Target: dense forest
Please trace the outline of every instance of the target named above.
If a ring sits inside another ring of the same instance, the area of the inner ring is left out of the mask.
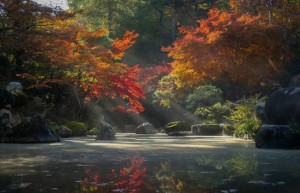
[[[239,124],[236,134],[251,134],[258,123],[253,110],[258,103],[263,103],[266,96],[278,88],[300,85],[300,0],[68,0],[70,10],[63,10],[57,7],[48,7],[29,0],[0,0],[0,74],[1,98],[5,98],[5,87],[10,82],[20,82],[23,88],[22,92],[14,92],[14,98],[0,101],[1,106],[10,103],[15,110],[22,111],[25,117],[30,113],[25,105],[34,97],[42,98],[47,114],[47,118],[55,123],[62,124],[73,120],[85,122],[89,128],[94,128],[98,121],[99,114],[104,114],[106,120],[121,130],[127,125],[137,125],[147,121],[158,127],[172,121],[212,123],[221,123],[234,122]]]

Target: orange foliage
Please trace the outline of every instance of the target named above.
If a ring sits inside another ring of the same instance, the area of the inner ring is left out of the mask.
[[[111,49],[115,57],[115,59],[121,59],[124,55],[124,51],[131,47],[135,42],[134,39],[136,39],[139,35],[131,31],[129,31],[125,33],[122,39],[116,38],[112,45],[112,47]]]
[[[97,43],[97,40],[106,34],[108,30],[99,30],[91,32],[71,18],[59,17],[54,18],[39,20],[39,33],[33,34],[31,38],[26,40],[27,47],[27,51],[31,53],[33,58],[40,61],[44,61],[42,68],[47,70],[41,71],[36,82],[42,83],[53,81],[61,80],[68,84],[82,87],[85,93],[81,94],[86,96],[86,101],[103,96],[113,97],[118,96],[128,102],[128,110],[139,112],[144,110],[138,99],[144,98],[144,93],[141,87],[136,81],[135,75],[139,72],[139,66],[130,67],[125,64],[117,62],[116,59],[121,59],[127,49],[134,44],[134,40],[138,35],[133,32],[126,32],[123,39],[116,39],[109,49]]]
[[[181,88],[195,86],[204,80],[211,79],[227,78],[245,85],[258,85],[265,81],[274,80],[279,73],[288,63],[290,53],[286,47],[286,42],[280,28],[275,25],[269,25],[262,21],[260,16],[252,16],[248,14],[240,14],[236,12],[224,12],[214,9],[209,11],[209,17],[205,20],[199,21],[199,26],[195,28],[180,27],[180,32],[183,36],[175,41],[172,47],[163,48],[163,51],[169,52],[169,57],[173,58],[171,75],[175,80],[176,87]]]

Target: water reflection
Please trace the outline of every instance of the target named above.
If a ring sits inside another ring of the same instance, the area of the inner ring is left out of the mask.
[[[300,151],[294,150],[267,150],[255,149],[253,144],[246,145],[238,141],[234,143],[225,139],[193,138],[173,138],[170,142],[168,137],[157,136],[157,141],[151,142],[149,138],[146,139],[147,143],[141,139],[136,140],[136,134],[123,139],[120,135],[114,145],[134,142],[138,148],[121,148],[107,147],[107,143],[100,143],[95,146],[89,146],[96,140],[87,138],[63,141],[60,147],[49,144],[21,144],[0,144],[0,192],[19,193],[31,193],[35,192],[54,193],[104,193],[117,192],[132,193],[136,192],[141,193],[247,193],[298,193],[300,189]],[[167,146],[168,144],[191,145],[199,145],[198,148],[183,148]],[[203,148],[206,143],[218,148]]]
[[[145,179],[147,170],[145,166],[143,166],[144,158],[139,156],[135,156],[130,159],[130,162],[128,166],[120,169],[112,169],[110,173],[104,174],[100,174],[100,172],[94,171],[90,168],[85,168],[85,174],[86,176],[83,181],[79,186],[79,192],[90,193],[116,192],[130,193],[133,192],[138,193],[145,192],[151,190],[150,186],[146,184]]]

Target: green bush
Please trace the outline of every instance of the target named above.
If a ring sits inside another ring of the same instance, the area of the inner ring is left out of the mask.
[[[59,127],[60,127],[57,123],[53,122],[49,122],[48,124],[50,128],[53,133],[59,133]]]
[[[236,104],[235,108],[231,111],[231,115],[227,118],[233,122],[236,129],[233,133],[238,137],[242,137],[246,135],[254,136],[257,132],[257,129],[260,127],[261,123],[256,117],[255,110],[256,105],[262,102],[260,98],[257,96],[255,96],[250,98],[241,100]]]
[[[87,132],[87,127],[84,123],[76,121],[72,121],[67,123],[66,122],[65,126],[72,130],[72,135],[75,136],[85,136]]]
[[[223,100],[222,97],[223,91],[218,88],[212,85],[204,85],[196,88],[192,93],[187,96],[186,103],[186,108],[190,110],[195,111],[197,108],[202,107],[211,106]]]
[[[209,124],[216,124],[228,121],[226,117],[228,117],[230,114],[230,109],[231,103],[229,102],[222,104],[218,102],[211,106],[199,107],[196,110],[194,114],[200,118],[202,123]]]

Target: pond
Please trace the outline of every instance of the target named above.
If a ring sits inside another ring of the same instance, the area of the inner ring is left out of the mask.
[[[267,193],[295,193],[300,191],[300,150],[276,150],[256,149],[254,142],[240,140],[229,137],[212,137],[190,136],[171,137],[164,134],[149,135],[123,134],[117,133],[117,141],[96,141],[94,136],[64,139],[60,143],[40,144],[0,144],[0,192],[26,192],[31,193],[35,192],[56,193],[104,192],[177,193],[185,192],[192,193],[225,193],[244,192]]]

